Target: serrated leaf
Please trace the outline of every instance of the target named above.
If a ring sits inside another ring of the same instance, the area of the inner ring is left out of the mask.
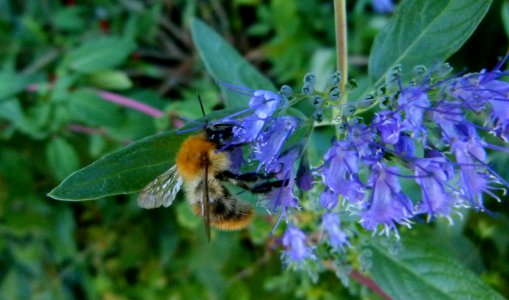
[[[207,25],[203,22],[197,19],[193,19],[191,28],[193,40],[197,48],[201,58],[209,73],[218,81],[251,89],[262,89],[275,91],[274,85],[263,75],[249,63],[232,47],[219,35]],[[222,88],[226,96],[226,106],[229,108],[238,108],[246,105],[248,98]]]
[[[371,254],[371,265],[370,272],[374,280],[382,289],[386,293],[395,300],[400,299],[426,300],[431,299],[504,299],[477,276],[454,259],[440,245],[429,240],[416,237],[405,236],[402,240],[403,245],[401,249],[389,251],[387,246],[383,246],[372,241],[367,248]]]
[[[102,71],[95,72],[89,75],[89,79],[90,83],[97,87],[106,89],[111,90],[121,90],[128,89],[132,87],[132,83],[128,76],[123,72],[112,70],[104,70]]]
[[[399,5],[394,18],[377,36],[372,47],[369,62],[369,75],[373,87],[381,84],[387,71],[392,67],[399,64],[403,65],[404,73],[408,75],[414,66],[419,65],[433,66],[445,60],[459,49],[471,35],[487,12],[492,1],[488,0],[414,0],[412,1],[404,1]]]
[[[75,71],[83,73],[89,73],[101,70],[110,69],[122,64],[134,49],[135,45],[133,41],[117,37],[106,37],[91,41],[84,44],[68,53],[64,59],[64,64]]]
[[[57,179],[61,180],[67,176],[72,172],[79,168],[79,159],[78,155],[72,145],[62,138],[58,137],[51,140],[48,144],[46,150],[46,157],[50,168],[52,172]]]
[[[88,166],[72,174],[68,177],[57,187],[51,191],[48,195],[53,198],[60,200],[68,200],[72,201],[89,200],[116,194],[124,194],[139,191],[150,181],[170,167],[173,162],[180,145],[186,136],[172,132],[165,132],[148,137],[133,143],[124,148],[105,156]]]

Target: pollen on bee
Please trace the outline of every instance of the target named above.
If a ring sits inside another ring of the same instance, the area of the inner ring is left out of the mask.
[[[201,135],[191,136],[184,141],[177,155],[176,164],[180,176],[186,181],[196,180],[196,177],[201,175],[204,168],[204,159],[206,159],[209,166],[209,174],[214,174],[222,170],[229,168],[230,162],[227,154],[220,152],[216,152],[216,145]]]

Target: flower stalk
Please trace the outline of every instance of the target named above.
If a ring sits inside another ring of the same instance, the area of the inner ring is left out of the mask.
[[[342,80],[339,83],[339,87],[341,94],[340,103],[345,104],[347,99],[345,91],[346,91],[346,86],[348,75],[348,63],[347,40],[347,32],[346,9],[346,0],[334,0],[335,31],[336,33],[336,48],[337,64],[337,68],[341,73]]]

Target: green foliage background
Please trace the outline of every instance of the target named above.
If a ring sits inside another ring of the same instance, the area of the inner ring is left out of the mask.
[[[269,235],[275,221],[261,212],[249,230],[231,233],[214,231],[211,244],[206,241],[200,220],[193,216],[183,200],[170,209],[144,210],[137,207],[135,194],[103,198],[97,201],[61,202],[44,196],[71,173],[105,155],[143,137],[180,126],[179,115],[194,119],[201,115],[195,101],[197,92],[206,100],[206,110],[237,105],[232,95],[222,96],[211,75],[231,83],[244,82],[241,65],[219,74],[208,74],[195,46],[207,41],[191,37],[191,19],[197,16],[231,43],[247,60],[278,85],[289,84],[298,88],[304,73],[328,74],[334,70],[334,37],[332,1],[241,0],[229,1],[115,1],[111,0],[77,1],[4,1],[0,4],[0,299],[242,299],[261,298],[346,299],[375,297],[367,288],[353,281],[345,288],[334,271],[324,271],[316,284],[306,275],[285,270],[281,265],[278,239]],[[456,269],[467,268],[505,296],[509,296],[509,238],[504,230],[509,224],[507,205],[488,199],[487,206],[497,212],[495,216],[466,212],[463,220],[456,220],[454,228],[437,221],[431,226],[417,224],[412,232],[402,234],[410,240],[434,241],[458,262],[442,273],[452,277]],[[495,1],[483,22],[471,38],[449,61],[458,71],[467,66],[473,71],[494,66],[498,57],[507,47],[507,32],[501,30],[509,21],[509,5],[503,1]],[[349,49],[351,57],[351,74],[361,85],[368,80],[368,54],[375,37],[391,17],[372,12],[369,1],[349,1]],[[97,93],[97,89],[108,90],[143,102],[164,111],[163,117],[155,118],[103,100]],[[393,260],[374,244],[370,253],[373,264]],[[384,288],[391,285],[382,278],[392,270],[373,269],[372,274]],[[215,56],[220,60],[223,49],[200,54],[209,65]],[[406,267],[413,257],[402,253],[398,271],[411,273]],[[249,77],[251,89],[272,84],[260,78]],[[501,156],[494,159],[501,169],[508,157]],[[164,166],[149,170],[155,177]],[[169,162],[176,149],[170,148],[167,153]],[[147,160],[158,154],[146,153]],[[509,178],[507,170],[501,170],[503,176]],[[411,242],[408,249],[419,250]]]

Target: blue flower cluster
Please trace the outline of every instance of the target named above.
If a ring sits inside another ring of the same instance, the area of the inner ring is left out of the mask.
[[[331,85],[324,94],[313,90],[314,76],[306,76],[301,94],[292,95],[291,89],[285,85],[279,93],[260,90],[241,90],[251,95],[248,109],[219,121],[237,124],[231,144],[250,145],[247,161],[257,163],[257,171],[270,174],[282,183],[268,194],[270,211],[280,211],[278,222],[284,218],[289,224],[281,241],[286,250],[283,255],[288,263],[297,263],[316,257],[303,231],[293,224],[290,211],[302,208],[295,193],[314,189],[321,217],[322,239],[332,250],[339,251],[350,245],[348,235],[342,231],[339,213],[346,211],[358,216],[359,223],[366,229],[383,234],[397,233],[397,224],[410,227],[412,218],[418,215],[425,215],[430,219],[437,216],[449,218],[460,206],[485,210],[483,196],[487,194],[500,201],[494,191],[509,184],[488,166],[486,150],[490,149],[508,152],[508,148],[488,142],[486,133],[490,133],[501,143],[505,143],[509,135],[509,83],[501,80],[504,75],[499,64],[494,70],[449,77],[437,71],[424,72],[404,87],[397,71],[391,73],[383,87],[361,100],[344,105],[338,104],[339,95],[336,86],[341,77],[336,73]],[[292,139],[300,128],[311,128],[324,118],[324,112],[340,107],[341,115],[332,115],[329,120],[331,126],[336,126],[337,134],[323,157],[323,165],[313,167],[309,166],[306,154],[306,142],[312,130],[304,130],[305,134]],[[309,119],[288,114],[288,108],[300,101],[309,101],[314,110]],[[421,191],[420,199],[409,199],[408,190],[417,188]],[[477,124],[484,115],[486,122]]]

